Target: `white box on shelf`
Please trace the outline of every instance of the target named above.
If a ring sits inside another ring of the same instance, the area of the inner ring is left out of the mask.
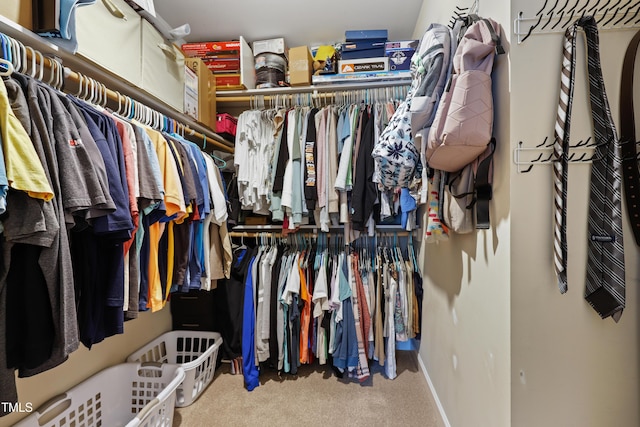
[[[338,72],[342,74],[365,72],[383,72],[389,70],[389,57],[380,57],[376,58],[366,58],[358,59],[338,60]]]
[[[197,120],[199,119],[198,102],[199,102],[198,87],[199,80],[195,72],[191,70],[188,66],[185,66],[185,79],[184,102],[184,113]]]

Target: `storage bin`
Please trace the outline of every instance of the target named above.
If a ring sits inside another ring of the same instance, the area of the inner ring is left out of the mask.
[[[133,362],[156,362],[167,363],[181,366],[185,372],[184,382],[177,388],[175,406],[180,407],[186,407],[193,403],[212,381],[216,365],[218,351],[222,343],[222,338],[219,333],[213,332],[179,330],[166,333],[152,341],[128,357],[126,361]]]
[[[172,321],[172,330],[207,331],[211,332],[217,330],[216,325],[215,307],[214,292],[202,290],[191,290],[187,293],[177,292],[171,294],[170,306]]]
[[[19,427],[46,427],[89,426],[163,427],[172,425],[175,404],[176,390],[185,377],[184,369],[176,365],[124,363],[103,370],[46,403],[14,426]]]
[[[221,136],[226,139],[233,142],[235,140],[237,124],[237,119],[234,117],[226,113],[217,114],[216,132]]]

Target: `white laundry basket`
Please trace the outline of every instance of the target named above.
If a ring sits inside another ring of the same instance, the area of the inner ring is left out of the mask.
[[[163,334],[126,358],[128,362],[157,362],[173,364],[181,366],[185,372],[185,378],[182,385],[176,391],[176,407],[185,407],[192,404],[213,380],[218,352],[223,340],[219,333],[213,332],[178,330]]]
[[[103,370],[58,396],[52,399],[16,425],[14,427],[68,427],[72,426],[135,427],[171,427],[173,418],[176,390],[184,378],[184,369],[175,365],[124,363]]]

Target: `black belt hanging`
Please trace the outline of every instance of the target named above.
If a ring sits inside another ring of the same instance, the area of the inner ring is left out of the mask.
[[[634,68],[636,55],[640,41],[640,30],[630,42],[625,55],[622,69],[620,99],[620,139],[622,147],[622,153],[623,177],[626,209],[637,246],[640,245],[640,173],[638,167],[636,144],[633,92]]]

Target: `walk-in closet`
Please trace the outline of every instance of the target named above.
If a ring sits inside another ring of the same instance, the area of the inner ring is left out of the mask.
[[[325,1],[83,0],[2,0],[0,10],[0,426],[310,426],[531,427],[544,426],[635,427],[640,425],[640,294],[640,221],[635,66],[640,39],[640,1],[596,0]]]

